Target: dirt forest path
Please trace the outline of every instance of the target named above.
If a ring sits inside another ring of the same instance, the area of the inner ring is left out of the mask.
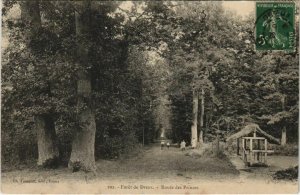
[[[147,178],[158,179],[167,179],[171,178],[174,179],[178,178],[183,179],[193,179],[197,178],[212,179],[219,179],[238,176],[238,172],[229,161],[222,159],[202,157],[203,158],[195,158],[185,155],[187,151],[182,151],[178,148],[170,147],[169,149],[165,148],[163,150],[158,146],[156,145],[151,147],[147,147],[142,155],[127,160],[114,162],[100,161],[97,162],[98,168],[98,172],[106,175],[109,177],[115,177],[138,178],[142,179],[146,177]],[[107,167],[110,167],[112,165],[114,168],[113,172],[118,174],[113,174]],[[102,165],[107,162],[107,166]]]
[[[198,158],[184,155],[189,151],[182,151],[178,148],[170,147],[170,149],[165,148],[161,150],[159,145],[146,146],[139,154],[123,160],[97,160],[97,172],[96,176],[90,173],[78,172],[73,172],[65,167],[52,170],[48,170],[36,168],[2,172],[2,190],[13,189],[13,192],[18,189],[24,190],[24,185],[34,185],[43,186],[42,191],[37,191],[40,193],[45,193],[55,189],[57,193],[66,193],[72,191],[74,186],[79,188],[78,193],[82,190],[82,192],[87,193],[87,189],[86,185],[89,185],[90,193],[99,193],[99,191],[107,193],[130,193],[130,190],[134,185],[145,186],[145,189],[139,187],[137,193],[149,192],[148,193],[158,192],[162,193],[167,192],[177,193],[181,191],[175,189],[176,185],[182,188],[189,185],[190,189],[180,189],[182,190],[193,190],[189,193],[201,193],[206,192],[215,193],[230,192],[241,193],[245,190],[253,190],[249,187],[249,183],[253,182],[257,185],[261,185],[262,192],[269,192],[264,189],[264,185],[275,185],[269,190],[276,190],[276,183],[262,182],[255,179],[241,182],[239,172],[231,163],[228,159],[221,159],[203,156]],[[296,184],[290,182],[286,184],[288,186],[286,191],[281,191],[284,193],[297,188]],[[243,186],[245,187],[235,189],[235,186]],[[44,181],[53,181],[48,183]],[[63,188],[63,191],[58,190]],[[187,192],[183,191],[181,193]]]
[[[167,180],[171,178],[177,180],[177,179],[182,180],[200,179],[207,180],[219,180],[230,177],[231,178],[237,178],[239,173],[229,161],[221,159],[207,157],[195,158],[185,155],[187,151],[182,151],[178,148],[170,147],[169,149],[165,148],[161,151],[160,145],[154,145],[143,148],[141,152],[127,159],[109,160],[103,160],[101,159],[96,162],[97,168],[97,173],[96,178],[117,179],[134,179],[138,180],[149,179],[165,179]],[[35,168],[2,172],[2,177],[3,181],[10,180],[15,177],[34,178],[45,178],[69,180],[85,180],[88,178],[95,178],[90,174],[86,174],[82,172],[76,172],[74,173],[66,167],[62,167],[57,169],[43,169]]]

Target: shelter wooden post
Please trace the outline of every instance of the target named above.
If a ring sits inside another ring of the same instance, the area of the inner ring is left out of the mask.
[[[250,167],[252,164],[253,156],[252,158],[253,152],[252,153],[253,149],[253,139],[250,139],[250,146],[249,157]]]
[[[265,159],[264,163],[267,163],[267,158],[268,146],[267,148],[268,143],[267,139],[264,140],[265,150],[265,154],[264,152]]]
[[[256,130],[254,130],[253,135],[254,139],[256,136]],[[255,154],[255,153],[253,153],[253,158],[255,162]],[[257,156],[258,159],[259,153],[256,154]]]
[[[245,153],[245,140],[246,139],[242,138],[242,158],[244,161]]]
[[[257,160],[260,161],[262,160],[259,158],[262,158],[260,154],[261,153],[257,153]],[[261,148],[260,144],[261,140],[257,140],[258,142],[258,150],[261,150]]]

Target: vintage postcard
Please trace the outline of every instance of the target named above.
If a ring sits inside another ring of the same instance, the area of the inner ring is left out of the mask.
[[[79,193],[112,194],[241,194],[298,193],[299,65],[299,1],[80,1],[46,1],[38,0],[18,1],[2,0],[1,51],[1,192],[5,194],[14,193],[45,194]]]

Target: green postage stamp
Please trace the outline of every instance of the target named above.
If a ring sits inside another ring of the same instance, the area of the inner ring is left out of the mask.
[[[256,29],[256,50],[278,50],[293,51],[295,48],[295,30],[294,26],[295,22],[295,2],[256,2],[256,21],[255,25]]]

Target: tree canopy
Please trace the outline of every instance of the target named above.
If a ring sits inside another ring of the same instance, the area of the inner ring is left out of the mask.
[[[90,1],[86,7],[71,1],[36,1],[28,10],[18,1],[3,1],[3,28],[8,40],[8,46],[4,49],[2,61],[2,156],[6,157],[13,153],[11,158],[4,158],[7,162],[37,158],[38,152],[35,117],[47,115],[51,117],[57,138],[57,144],[61,161],[68,162],[72,151],[72,143],[79,132],[84,132],[86,125],[79,117],[88,109],[95,124],[95,158],[117,158],[130,152],[140,144],[149,144],[159,137],[162,129],[167,129],[167,137],[178,143],[183,139],[190,142],[194,106],[193,99],[196,92],[200,98],[202,108],[196,111],[204,116],[197,125],[204,135],[204,141],[211,141],[219,134],[228,135],[242,128],[248,122],[254,122],[273,136],[280,137],[283,129],[287,129],[287,140],[297,141],[293,139],[298,132],[298,86],[299,74],[298,70],[299,58],[298,47],[291,53],[266,51],[257,52],[254,47],[254,18],[250,16],[243,20],[233,13],[224,10],[221,2],[158,1],[130,2],[101,1]],[[37,18],[32,21],[27,18]]]

